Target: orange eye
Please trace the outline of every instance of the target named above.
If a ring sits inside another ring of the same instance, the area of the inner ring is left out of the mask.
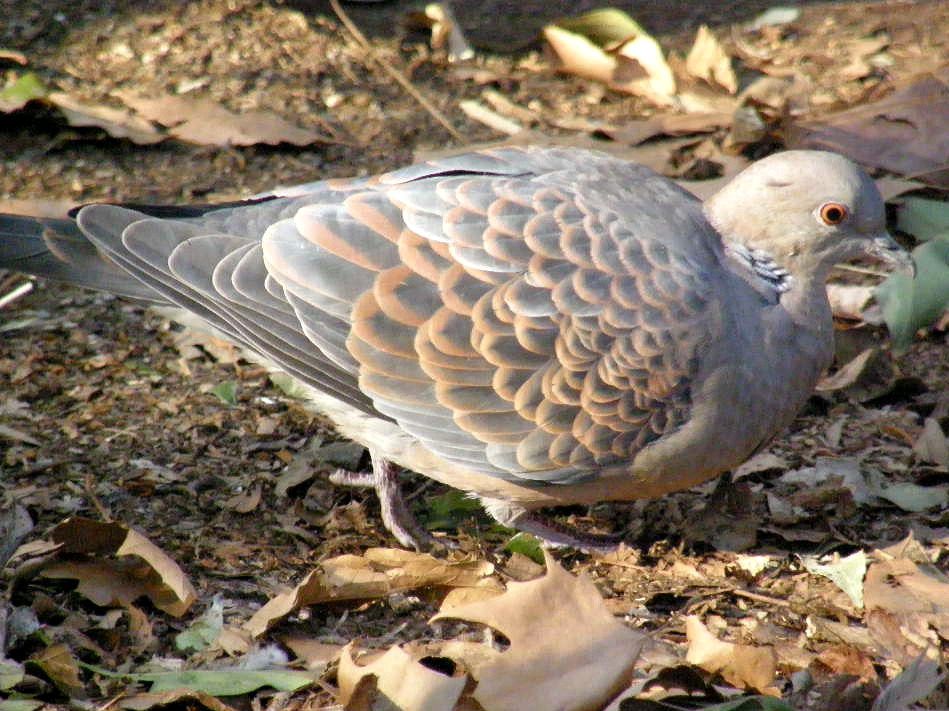
[[[846,206],[842,204],[834,202],[823,204],[819,210],[819,216],[822,222],[829,226],[839,225],[847,219],[849,212]]]

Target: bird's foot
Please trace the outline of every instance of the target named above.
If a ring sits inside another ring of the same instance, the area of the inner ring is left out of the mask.
[[[338,469],[329,476],[330,480],[333,484],[362,488],[373,488],[379,500],[383,522],[386,528],[398,541],[404,547],[417,550],[428,550],[432,548],[454,548],[451,542],[436,538],[421,526],[408,507],[402,494],[398,472],[395,465],[370,448],[370,455],[372,462],[372,472],[356,472]]]
[[[536,536],[548,547],[570,547],[588,553],[608,553],[616,551],[622,539],[620,536],[590,533],[577,528],[551,519],[540,514],[509,503],[490,499],[481,500],[490,515],[503,525]]]

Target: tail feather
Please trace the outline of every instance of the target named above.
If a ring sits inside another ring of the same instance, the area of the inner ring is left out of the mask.
[[[73,285],[111,292],[123,296],[160,303],[168,302],[151,288],[125,272],[99,251],[82,232],[72,218],[40,218],[0,213],[0,268],[21,272]]]

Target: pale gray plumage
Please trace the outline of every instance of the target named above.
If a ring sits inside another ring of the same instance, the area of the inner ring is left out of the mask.
[[[379,481],[388,459],[480,496],[497,519],[557,539],[527,512],[546,505],[648,497],[690,486],[734,467],[770,441],[798,412],[832,357],[832,322],[823,282],[834,263],[869,253],[906,260],[885,230],[883,201],[869,177],[843,156],[806,150],[778,154],[754,164],[705,204],[664,178],[641,166],[591,152],[553,148],[504,148],[423,163],[366,180],[317,182],[239,205],[149,216],[149,210],[90,204],[79,211],[75,221],[30,222],[25,218],[0,218],[0,265],[184,307],[317,390],[319,403],[344,434],[372,447]],[[49,257],[56,240],[83,245],[70,251],[96,267],[76,279],[68,262]]]

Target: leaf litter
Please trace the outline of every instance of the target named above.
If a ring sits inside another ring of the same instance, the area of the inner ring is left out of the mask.
[[[0,373],[23,408],[5,415],[20,433],[1,454],[2,495],[40,516],[40,531],[73,514],[120,521],[87,538],[110,543],[65,553],[63,540],[34,538],[12,560],[7,609],[11,614],[0,692],[51,699],[115,696],[126,709],[181,703],[221,709],[228,694],[293,708],[330,706],[352,671],[351,709],[398,690],[431,693],[447,709],[474,698],[497,708],[526,693],[543,706],[634,708],[699,699],[705,708],[890,709],[947,705],[939,664],[946,651],[946,488],[947,364],[937,342],[917,342],[898,360],[866,343],[881,337],[861,306],[842,313],[856,352],[841,351],[840,371],[793,427],[733,484],[712,484],[656,501],[568,511],[576,525],[625,529],[635,547],[604,558],[558,555],[577,577],[548,562],[546,575],[521,552],[505,552],[507,532],[490,528],[469,509],[446,506],[431,517],[461,549],[439,559],[388,549],[371,499],[329,488],[323,459],[309,456],[311,471],[286,471],[311,437],[318,449],[333,439],[325,425],[232,351],[180,336],[169,323],[109,297],[45,287],[12,303],[29,324],[1,344]],[[8,149],[17,168],[0,174],[3,194],[72,202],[104,197],[173,200],[223,198],[314,178],[314,163],[336,176],[384,169],[446,142],[432,123],[323,18],[246,3],[207,2],[80,34],[67,72],[43,40],[27,42],[6,79],[10,87],[34,69],[39,82],[14,93]],[[664,35],[643,30],[591,45],[612,63],[604,85],[554,74],[542,55],[528,51],[514,58],[477,56],[473,67],[448,62],[448,49],[373,40],[374,50],[404,68],[472,140],[492,141],[495,130],[452,111],[461,99],[475,99],[531,127],[525,141],[556,134],[569,145],[594,145],[684,179],[728,177],[759,149],[784,141],[793,125],[846,126],[845,110],[866,107],[908,117],[916,145],[926,145],[928,117],[913,117],[912,107],[917,71],[938,72],[947,52],[938,7],[908,40],[904,15],[872,5],[817,12],[805,7],[772,20]],[[122,96],[182,98],[185,114],[149,125],[160,135],[147,162],[118,142],[87,141],[106,125],[61,131],[37,151],[34,129],[18,135],[17,121],[33,112],[54,87],[103,124],[90,107],[116,109]],[[206,124],[213,105],[239,116],[277,108],[292,126],[319,126],[325,148],[184,148],[166,136],[191,118]],[[904,173],[888,190],[898,202],[896,226],[918,240],[937,239],[943,195]],[[206,53],[214,40],[261,59],[279,55],[284,71],[263,89],[240,78],[238,53]],[[418,507],[440,489],[411,479]],[[682,548],[683,533],[705,519],[708,533]],[[602,673],[594,685],[573,682],[586,663]],[[653,82],[642,95],[611,91],[644,79]],[[198,26],[224,29],[227,41],[193,31]],[[535,583],[543,595],[510,595]],[[17,160],[28,145],[35,159],[28,165]],[[923,389],[900,390],[914,377]],[[890,362],[889,375],[872,364]]]

